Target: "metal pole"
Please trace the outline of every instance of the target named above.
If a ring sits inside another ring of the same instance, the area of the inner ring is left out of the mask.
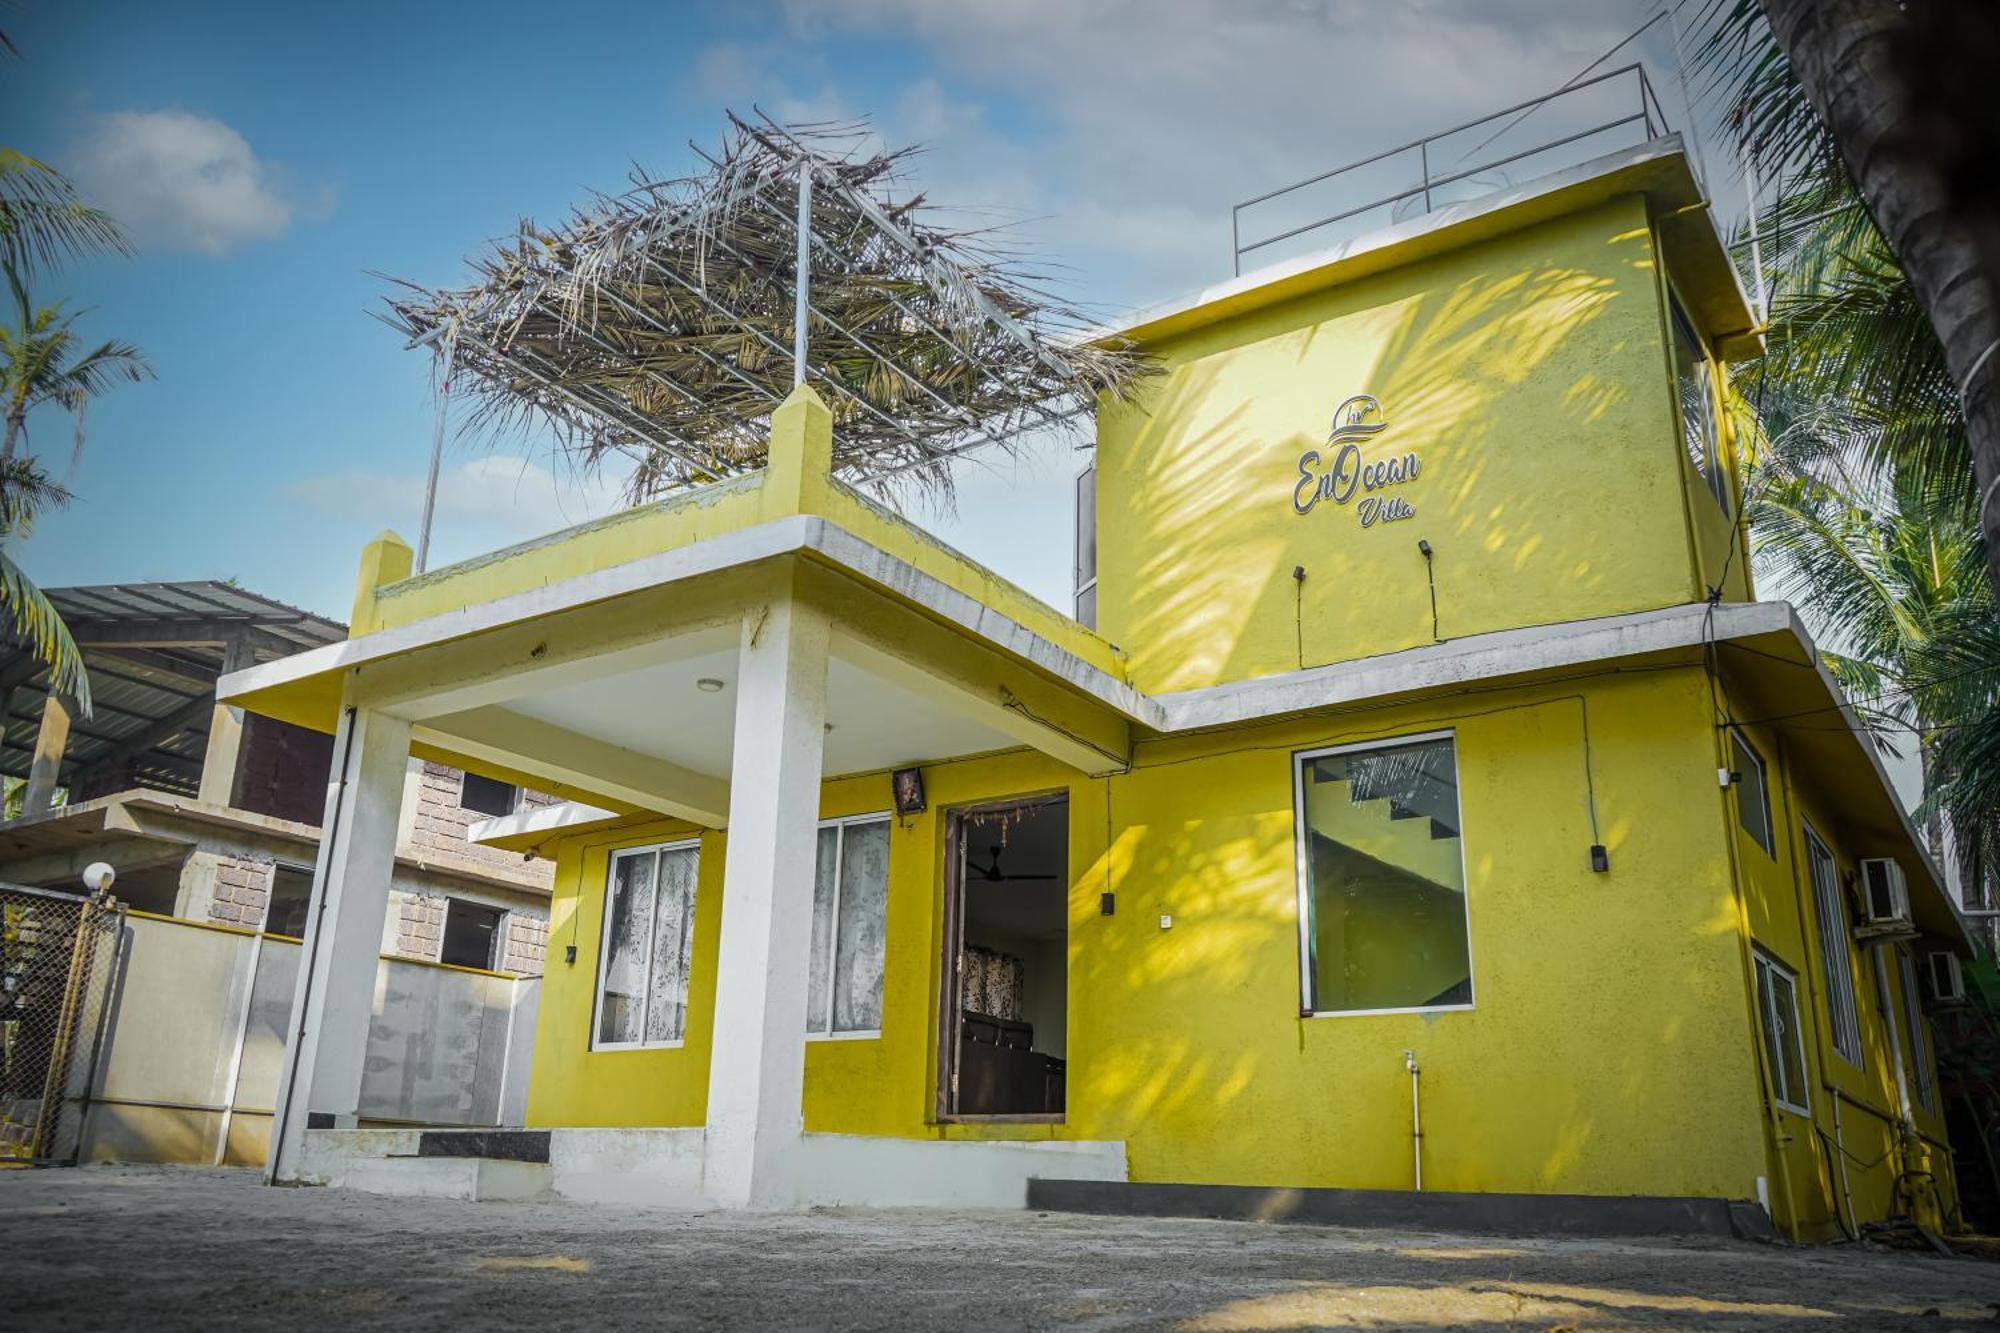
[[[1666,9],[1673,42],[1677,80],[1688,117],[1687,132],[1693,152],[1696,171],[1705,196],[1713,197],[1708,187],[1697,116],[1687,83],[1682,45],[1682,32],[1678,17],[1676,0],[1667,0]],[[1640,74],[1643,81],[1643,65]]]
[[[1423,191],[1426,215],[1432,210],[1432,201],[1430,189],[1430,179],[1428,171],[1428,141],[1420,141],[1419,145]]]
[[[794,368],[794,388],[805,385],[808,330],[812,180],[812,165],[810,157],[801,157],[800,168],[795,285]]]
[[[420,574],[426,571],[441,464],[441,454],[447,419],[451,378],[455,368],[455,340],[445,355],[443,379],[440,387],[418,543],[414,565],[415,572]]]
[[[1742,152],[1741,157],[1744,172],[1749,222],[1749,233],[1756,312],[1760,322],[1768,322],[1768,295],[1765,289],[1765,280],[1758,232],[1760,224],[1758,212],[1759,183],[1754,160],[1748,152]]]

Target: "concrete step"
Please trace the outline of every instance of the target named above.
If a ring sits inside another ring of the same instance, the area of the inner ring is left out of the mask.
[[[409,1197],[444,1198],[471,1201],[528,1201],[547,1197],[552,1184],[552,1168],[547,1164],[486,1158],[429,1156],[421,1157],[389,1157],[357,1161],[348,1168],[341,1183],[344,1187],[381,1195]]]

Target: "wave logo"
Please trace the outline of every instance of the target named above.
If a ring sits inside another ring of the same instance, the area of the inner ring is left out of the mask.
[[[1350,441],[1359,442],[1383,430],[1387,424],[1381,404],[1374,396],[1366,394],[1355,394],[1343,401],[1333,414],[1332,426],[1328,438],[1328,445],[1336,447]]]

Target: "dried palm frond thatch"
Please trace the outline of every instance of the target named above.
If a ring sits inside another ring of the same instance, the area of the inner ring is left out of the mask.
[[[948,498],[951,456],[988,443],[1007,450],[1023,428],[1073,423],[1104,393],[1122,396],[1147,367],[1136,348],[1079,337],[1091,323],[988,231],[940,227],[921,195],[894,203],[887,193],[912,150],[867,151],[865,124],[786,126],[731,117],[729,134],[703,174],[667,181],[635,175],[632,189],[578,207],[556,228],[522,222],[517,235],[474,261],[478,285],[433,291],[408,283],[388,303],[387,321],[452,367],[453,388],[473,400],[473,426],[553,425],[561,448],[588,469],[617,454],[637,462],[628,489],[635,502],[677,487],[724,478],[763,466],[771,410],[791,391],[802,172],[811,172],[806,377],[833,412],[835,475],[888,496],[905,484]]]

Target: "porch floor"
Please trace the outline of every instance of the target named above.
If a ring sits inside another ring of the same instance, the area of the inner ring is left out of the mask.
[[[436,1199],[384,1199],[359,1192],[261,1187],[254,1171],[161,1167],[89,1167],[0,1173],[0,1233],[35,1239],[10,1251],[8,1321],[10,1328],[237,1328],[359,1323],[386,1329],[485,1326],[551,1330],[631,1327],[1106,1328],[1423,1327],[1758,1330],[1851,1328],[1926,1330],[1986,1323],[2000,1294],[2000,1266],[1859,1247],[1793,1249],[1722,1240],[1624,1242],[1474,1237],[1429,1233],[1020,1212],[824,1212],[769,1216],[553,1203],[476,1205]]]

